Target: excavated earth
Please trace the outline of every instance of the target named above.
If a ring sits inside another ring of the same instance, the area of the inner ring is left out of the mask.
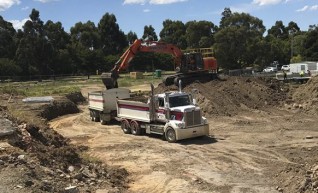
[[[88,148],[85,146],[75,146],[70,144],[68,139],[64,137],[48,126],[47,121],[68,114],[79,113],[78,104],[83,104],[85,100],[81,93],[72,93],[65,96],[54,97],[54,101],[49,104],[41,103],[22,103],[22,99],[19,95],[14,97],[6,95],[1,96],[1,102],[0,120],[8,122],[8,119],[14,122],[10,125],[15,130],[14,134],[0,138],[0,192],[73,192],[94,192],[99,189],[105,189],[109,192],[121,192],[127,188],[126,185],[128,173],[125,169],[117,167],[111,167],[92,158],[85,154]],[[10,112],[24,112],[15,117]]]
[[[183,90],[192,93],[209,121],[211,135],[205,138],[184,140],[175,144],[168,143],[155,136],[133,136],[123,134],[117,124],[106,126],[91,122],[85,101],[86,91],[68,96],[59,97],[51,104],[22,104],[19,96],[13,97],[2,94],[1,115],[16,123],[16,134],[0,140],[0,192],[159,192],[233,192],[258,192],[313,193],[318,192],[318,129],[317,125],[318,107],[318,77],[314,77],[305,84],[286,83],[271,79],[248,77],[227,77],[222,80],[217,80],[205,83],[198,82],[185,86]],[[169,87],[159,84],[154,93],[178,90],[174,85]],[[12,116],[12,109],[30,112],[31,119],[22,118],[16,113]]]

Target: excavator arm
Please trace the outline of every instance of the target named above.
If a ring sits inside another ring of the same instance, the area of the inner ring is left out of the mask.
[[[180,69],[183,54],[179,48],[172,44],[168,44],[163,42],[151,41],[144,42],[141,40],[137,40],[131,45],[130,45],[128,49],[124,52],[120,58],[115,64],[112,70],[108,73],[103,73],[102,76],[102,80],[107,89],[116,88],[118,87],[117,79],[119,78],[119,72],[126,70],[129,66],[130,61],[133,59],[138,52],[150,52],[163,53],[170,54],[174,56],[175,64],[175,69],[179,68]]]

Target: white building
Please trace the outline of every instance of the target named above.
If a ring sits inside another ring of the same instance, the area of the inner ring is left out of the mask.
[[[294,63],[290,64],[290,73],[295,73],[299,74],[302,70],[306,74],[308,69],[310,71],[312,75],[314,75],[318,74],[318,63],[316,62],[302,62],[300,63]]]

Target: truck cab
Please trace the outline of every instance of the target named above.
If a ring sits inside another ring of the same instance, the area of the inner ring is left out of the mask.
[[[138,135],[146,133],[149,134],[157,134],[165,136],[168,142],[174,142],[183,139],[209,135],[209,125],[207,119],[202,116],[201,108],[196,106],[191,94],[183,92],[168,92],[155,95],[151,95],[146,103],[145,102],[130,100],[117,100],[118,117],[121,122],[122,129],[126,134],[130,133],[134,135]]]

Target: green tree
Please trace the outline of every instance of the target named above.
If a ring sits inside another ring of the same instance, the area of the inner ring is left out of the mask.
[[[228,69],[234,69],[249,66],[262,59],[258,58],[259,53],[264,49],[261,42],[263,37],[265,30],[262,20],[245,13],[231,13],[229,9],[225,9],[225,13],[222,13],[223,16],[221,22],[220,22],[222,26],[215,35],[215,51],[218,62],[223,68]]]
[[[98,25],[98,30],[101,38],[102,48],[105,55],[113,54],[117,54],[121,52],[124,48],[128,46],[128,42],[126,38],[126,35],[120,30],[119,25],[115,22],[117,22],[115,15],[107,13],[106,13],[99,22]]]
[[[173,21],[168,19],[163,22],[163,28],[160,33],[160,40],[165,42],[173,44],[177,46],[182,49],[186,49],[187,46],[185,34],[186,34],[186,28],[182,21]]]
[[[127,39],[129,43],[130,44],[132,44],[137,38],[138,40],[137,34],[135,32],[129,31],[127,35]]]
[[[311,25],[307,33],[307,36],[304,42],[304,46],[305,50],[304,57],[306,60],[313,61],[318,61],[318,26],[316,25]]]
[[[19,41],[19,45],[15,57],[16,62],[23,70],[23,74],[28,76],[29,75],[41,75],[50,73],[49,67],[50,60],[52,59],[52,55],[53,49],[45,33],[43,22],[40,18],[39,11],[33,9],[30,15],[30,19],[24,24],[23,29],[23,33],[18,35],[22,37]]]
[[[16,32],[11,23],[4,20],[2,16],[0,16],[0,58],[9,58],[13,59],[14,57],[16,46],[15,47],[14,37],[16,33]]]
[[[191,21],[186,23],[186,36],[187,44],[188,48],[210,47],[213,45],[214,41],[214,35],[217,29],[217,28],[212,22],[206,21]]]
[[[271,35],[276,38],[283,39],[283,40],[288,38],[288,34],[289,34],[288,30],[284,25],[282,21],[276,21],[275,25],[271,27],[268,31],[268,35]]]
[[[50,20],[45,23],[44,27],[45,33],[45,38],[47,39],[48,43],[52,50],[49,58],[47,58],[48,62],[48,73],[51,74],[60,74],[71,73],[71,68],[70,66],[72,65],[70,60],[66,60],[66,55],[68,55],[67,50],[67,46],[70,42],[70,35],[64,31],[64,29],[60,21],[55,23]]]
[[[147,26],[147,24],[144,28],[144,32],[142,38],[142,39],[154,41],[158,41],[158,38],[156,34],[155,30],[152,26],[152,25]]]
[[[85,48],[93,50],[98,49],[102,47],[101,38],[97,28],[93,22],[89,21],[85,23],[80,22],[76,23],[74,27],[71,27],[71,38],[72,42],[74,42],[81,43]]]
[[[14,76],[18,75],[21,71],[21,68],[17,65],[16,65],[14,61],[6,58],[0,58],[0,76],[4,76],[5,77],[10,76]]]

